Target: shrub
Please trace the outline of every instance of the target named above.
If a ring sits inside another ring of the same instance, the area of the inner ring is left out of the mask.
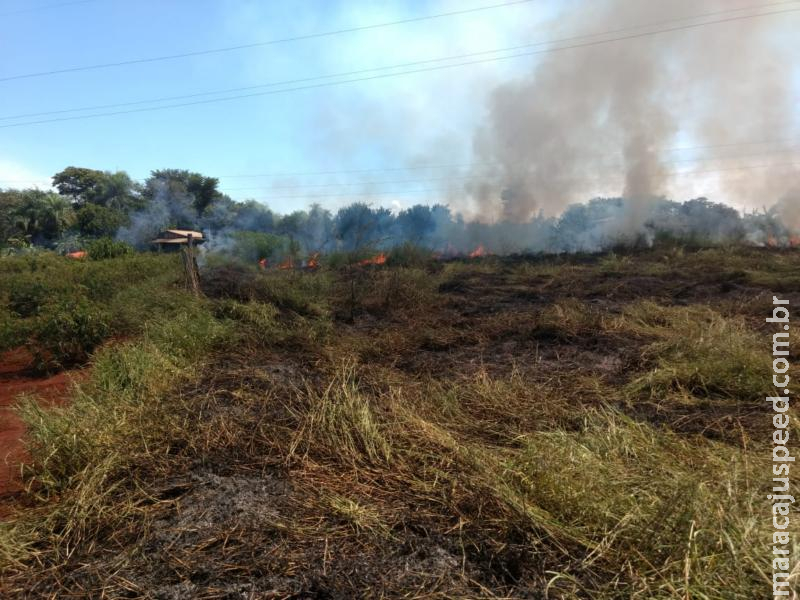
[[[240,231],[233,234],[234,241],[232,251],[234,256],[248,263],[254,263],[263,258],[271,258],[275,253],[284,251],[287,246],[287,242],[286,238],[272,234],[260,232],[246,231]]]
[[[20,317],[25,318],[37,315],[50,296],[50,292],[46,286],[39,281],[23,280],[17,283],[9,292],[8,306],[11,311]]]
[[[33,337],[32,348],[36,365],[39,369],[48,370],[58,369],[85,362],[93,350],[108,336],[109,330],[106,314],[84,299],[67,299],[54,304],[43,317]]]
[[[281,309],[305,316],[316,317],[327,314],[327,300],[330,289],[330,280],[322,273],[301,273],[288,271],[272,273],[258,277],[254,281],[254,299],[270,303]]]
[[[174,361],[179,364],[184,364],[197,359],[214,347],[222,347],[226,341],[232,340],[232,329],[229,323],[218,321],[204,304],[196,303],[186,307],[171,318],[167,320],[153,324],[147,331],[147,338]]]
[[[116,241],[108,237],[102,237],[88,244],[87,249],[88,256],[92,260],[102,260],[124,256],[131,255],[134,251],[133,247],[126,243],[121,241]]]
[[[430,266],[433,262],[433,251],[407,242],[392,249],[387,262],[389,266],[422,268]]]

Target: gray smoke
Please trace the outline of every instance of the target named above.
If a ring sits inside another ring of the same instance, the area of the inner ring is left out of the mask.
[[[652,203],[682,180],[674,172],[684,167],[676,162],[674,147],[740,144],[785,138],[798,131],[797,78],[800,60],[795,37],[800,13],[786,13],[718,24],[575,49],[567,49],[542,55],[528,75],[501,85],[490,93],[485,123],[475,132],[473,144],[477,164],[466,192],[472,203],[464,208],[480,221],[527,220],[538,214],[559,215],[569,205],[601,194],[626,197],[625,214],[610,220],[603,237],[639,233],[653,214]],[[677,20],[693,15],[757,5],[758,1],[702,0],[596,0],[571,7],[554,21],[551,38],[614,30],[647,23],[659,25],[604,37],[609,38],[735,16],[787,9],[795,5],[734,12],[692,20]],[[712,199],[744,207],[771,206],[781,198],[780,213],[800,230],[800,169],[787,171],[785,166],[719,173],[725,197]],[[748,159],[747,163],[787,162],[786,155]],[[742,153],[742,147],[726,146],[728,156]],[[764,153],[765,146],[744,147],[745,151]],[[700,152],[718,157],[725,149]],[[713,170],[718,164],[694,163]]]
[[[118,240],[126,242],[140,249],[148,248],[152,239],[161,231],[169,227],[191,227],[196,219],[196,214],[193,207],[194,196],[173,190],[164,181],[154,181],[153,185],[153,196],[145,208],[130,215],[130,222],[118,230],[116,236]]]

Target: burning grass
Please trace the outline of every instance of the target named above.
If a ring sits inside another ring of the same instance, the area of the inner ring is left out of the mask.
[[[756,598],[769,586],[768,525],[762,501],[769,488],[769,415],[760,398],[768,389],[770,340],[761,331],[758,295],[769,291],[773,254],[786,278],[800,274],[800,258],[781,252],[741,250],[711,276],[707,269],[720,253],[653,253],[567,258],[486,257],[462,262],[417,262],[397,266],[347,264],[314,272],[250,271],[206,289],[213,298],[174,313],[140,338],[96,353],[92,379],[78,388],[72,406],[48,412],[26,405],[34,461],[29,470],[27,508],[0,530],[0,555],[6,563],[3,585],[8,597],[55,596],[190,598],[201,597],[620,598]]]

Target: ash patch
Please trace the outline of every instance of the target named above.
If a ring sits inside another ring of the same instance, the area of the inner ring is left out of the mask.
[[[200,470],[170,482],[159,495],[170,505],[150,521],[137,549],[129,551],[124,569],[111,577],[131,583],[138,595],[159,600],[179,600],[199,598],[253,599],[257,598],[338,599],[371,597],[403,589],[446,589],[463,597],[481,597],[472,581],[486,578],[478,565],[467,564],[462,571],[462,553],[456,541],[446,536],[419,534],[412,515],[406,515],[387,537],[355,533],[332,515],[320,512],[315,490],[306,488],[309,482],[294,484],[290,476],[276,473],[225,476]],[[113,570],[110,564],[98,573]]]
[[[268,527],[280,521],[281,507],[287,496],[291,494],[291,487],[287,480],[271,475],[255,478],[217,475],[213,473],[199,473],[190,475],[190,492],[176,500],[174,513],[153,523],[156,534],[148,550],[157,551],[160,546],[190,545],[197,543],[216,528],[229,526],[242,527]]]

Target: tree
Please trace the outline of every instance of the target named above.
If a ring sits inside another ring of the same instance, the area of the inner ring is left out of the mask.
[[[381,241],[392,218],[391,212],[386,209],[373,210],[370,206],[364,203],[354,203],[346,207],[341,208],[337,213],[334,222],[334,229],[336,237],[341,245],[343,250],[352,251],[375,245]]]
[[[193,208],[199,217],[217,200],[224,196],[218,189],[219,182],[217,178],[206,177],[198,173],[177,169],[164,169],[152,171],[145,185],[145,194],[154,195],[158,182],[165,184],[172,195],[187,195],[191,197]]]
[[[307,251],[312,252],[316,252],[324,250],[331,242],[333,238],[333,218],[330,212],[319,205],[315,203],[310,207],[306,221],[305,234],[303,242]]]
[[[114,173],[79,167],[69,167],[53,176],[53,183],[61,195],[71,198],[73,207],[77,209],[88,204],[94,204],[125,212],[141,209],[144,205],[139,188],[124,171]]]
[[[102,171],[92,169],[70,166],[52,177],[53,185],[62,196],[67,196],[71,198],[74,204],[79,206],[88,202],[94,202],[96,198],[100,196],[100,188],[105,175]]]
[[[0,191],[0,247],[11,245],[16,246],[23,242],[24,236],[24,232],[20,218],[18,214],[18,208],[22,200],[21,192],[17,190],[9,190],[5,191]]]
[[[424,243],[435,230],[436,225],[431,207],[424,205],[416,205],[402,211],[398,215],[397,220],[401,235],[405,240],[417,245]]]
[[[99,237],[106,236],[113,237],[116,232],[126,221],[125,215],[120,211],[115,209],[93,204],[88,204],[76,210],[76,222],[80,233],[85,236],[92,237]]]
[[[232,203],[235,214],[233,218],[233,227],[244,230],[271,233],[276,230],[276,216],[268,207],[254,200],[249,200],[242,203]]]
[[[21,200],[14,213],[25,236],[34,243],[46,244],[54,242],[74,221],[74,213],[68,201],[54,193],[37,190],[27,190],[21,193]]]
[[[259,260],[264,259],[271,259],[276,252],[282,250],[286,245],[286,240],[278,236],[267,233],[248,231],[241,231],[233,233],[233,242],[232,253],[239,258],[249,263],[254,263]]]

